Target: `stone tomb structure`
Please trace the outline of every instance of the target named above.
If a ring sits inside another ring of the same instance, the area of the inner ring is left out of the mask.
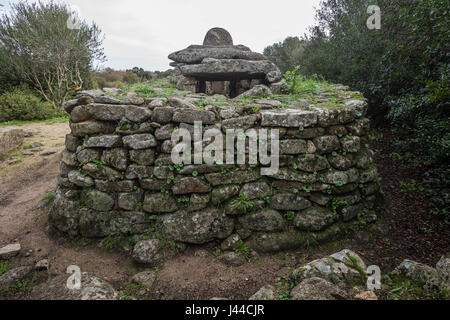
[[[110,236],[131,236],[137,241],[145,239],[161,239],[181,244],[203,244],[214,241],[222,241],[230,237],[241,239],[249,247],[262,252],[290,249],[333,240],[345,234],[347,227],[354,221],[372,222],[376,220],[374,208],[379,190],[378,175],[368,143],[369,120],[365,118],[367,103],[341,86],[336,86],[337,95],[344,101],[339,107],[330,107],[326,104],[290,102],[284,105],[278,100],[253,99],[251,104],[240,104],[235,100],[227,100],[228,106],[212,105],[200,108],[195,106],[198,94],[173,97],[144,99],[137,96],[119,97],[100,92],[85,92],[65,104],[65,108],[70,114],[71,133],[66,136],[66,147],[61,160],[61,172],[57,183],[55,201],[49,216],[49,222],[52,227],[72,237],[102,238]],[[204,126],[217,128],[224,132],[228,129],[280,129],[280,168],[277,174],[261,176],[262,165],[174,165],[171,159],[172,133],[180,128],[194,131],[194,121],[202,121]],[[206,43],[216,43],[224,39],[211,35]],[[245,56],[249,51],[237,50]]]
[[[272,89],[279,88],[282,76],[277,66],[260,53],[252,52],[248,47],[241,45],[234,45],[233,40],[229,32],[224,29],[218,28],[212,28],[207,34],[202,45],[192,45],[185,49],[169,55],[169,59],[175,61],[170,65],[175,68],[174,73],[174,79],[179,89],[185,89],[195,93],[205,93],[209,95],[219,94],[228,96],[233,98],[258,85],[264,85],[263,89],[268,93],[272,85]]]

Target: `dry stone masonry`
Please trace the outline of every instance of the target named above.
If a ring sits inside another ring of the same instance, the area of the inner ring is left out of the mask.
[[[161,239],[183,244],[201,244],[229,238],[238,239],[257,251],[266,252],[295,248],[310,244],[330,241],[343,234],[347,226],[356,219],[372,222],[376,219],[374,207],[379,188],[377,170],[373,163],[373,152],[368,148],[367,139],[369,121],[365,118],[367,103],[343,86],[335,86],[333,95],[343,100],[339,106],[323,102],[329,98],[327,94],[319,95],[312,101],[305,99],[289,101],[280,96],[275,99],[249,98],[232,100],[216,95],[211,105],[203,106],[208,96],[184,92],[175,97],[145,99],[135,95],[115,96],[97,91],[80,93],[77,98],[64,106],[71,116],[70,124],[71,132],[66,138],[66,147],[61,160],[61,172],[56,189],[56,199],[49,217],[50,225],[67,235],[100,238],[115,235],[133,235],[136,240]],[[203,121],[204,127],[220,129],[223,133],[228,128],[257,128],[280,129],[280,167],[278,172],[270,176],[261,176],[261,166],[220,164],[212,165],[173,165],[171,158],[173,132],[182,128],[193,131],[195,121]],[[139,243],[137,248],[152,247],[154,243]]]

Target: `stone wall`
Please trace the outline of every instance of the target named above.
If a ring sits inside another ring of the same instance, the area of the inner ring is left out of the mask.
[[[369,120],[365,118],[368,103],[336,85],[337,95],[342,100],[339,105],[331,105],[326,95],[318,96],[311,100],[286,101],[253,98],[244,100],[229,100],[222,96],[223,106],[219,103],[199,107],[197,102],[205,96],[190,94],[178,97],[144,99],[136,96],[117,97],[97,92],[83,92],[74,100],[66,103],[65,108],[71,115],[71,133],[66,138],[66,148],[61,159],[61,174],[57,182],[55,202],[49,216],[50,225],[58,230],[71,236],[102,238],[112,235],[130,235],[137,239],[160,238],[188,244],[202,244],[219,240],[241,239],[251,248],[264,252],[295,248],[330,241],[343,234],[352,221],[373,222],[376,218],[374,207],[379,188],[377,170],[373,163],[373,152],[368,148],[367,139]],[[194,131],[194,121],[200,121],[206,126],[220,129],[235,128],[247,129],[256,128],[280,129],[280,170],[271,176],[261,176],[261,165],[174,165],[171,159],[172,133],[181,128]]]

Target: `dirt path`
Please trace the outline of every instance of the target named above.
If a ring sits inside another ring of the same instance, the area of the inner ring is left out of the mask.
[[[26,125],[21,128],[34,133],[32,137],[26,138],[22,148],[12,153],[4,160],[0,162],[0,245],[18,241],[22,245],[22,251],[19,257],[12,262],[16,265],[32,265],[41,259],[48,258],[50,262],[50,275],[64,274],[68,265],[79,265],[83,271],[90,272],[109,281],[123,281],[127,279],[130,271],[122,256],[118,254],[111,254],[93,246],[79,249],[76,245],[60,240],[50,238],[46,231],[46,217],[45,210],[40,209],[44,196],[54,189],[59,170],[59,161],[64,145],[65,136],[70,130],[67,122],[49,125],[41,124]],[[46,157],[40,155],[41,152],[54,149],[56,153]],[[43,145],[35,148],[30,148],[33,143],[38,143]]]

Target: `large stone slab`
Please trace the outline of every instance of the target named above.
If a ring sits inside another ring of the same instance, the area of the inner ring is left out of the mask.
[[[274,71],[279,73],[279,71],[275,64],[267,60],[253,61],[238,59],[221,59],[223,60],[207,58],[201,64],[185,65],[180,67],[181,72],[186,76],[207,81],[230,80],[259,79],[265,79],[267,74]]]
[[[201,244],[209,242],[215,239],[224,239],[231,235],[234,228],[234,224],[232,219],[222,214],[219,210],[212,208],[192,213],[185,211],[181,211],[170,215],[166,215],[161,218],[160,225],[162,232],[168,236],[171,240],[180,241],[193,244]]]
[[[70,275],[64,275],[58,276],[47,282],[36,286],[32,291],[30,295],[30,300],[118,300],[118,295],[112,285],[100,279],[82,272],[80,289],[69,289],[67,286],[67,282]]]
[[[221,47],[201,46],[191,46],[183,50],[178,51],[169,55],[169,59],[173,60],[179,63],[192,64],[200,64],[205,58],[226,59],[238,59],[258,61],[268,59],[259,53],[248,51],[244,51],[239,47],[227,47],[219,46]]]

